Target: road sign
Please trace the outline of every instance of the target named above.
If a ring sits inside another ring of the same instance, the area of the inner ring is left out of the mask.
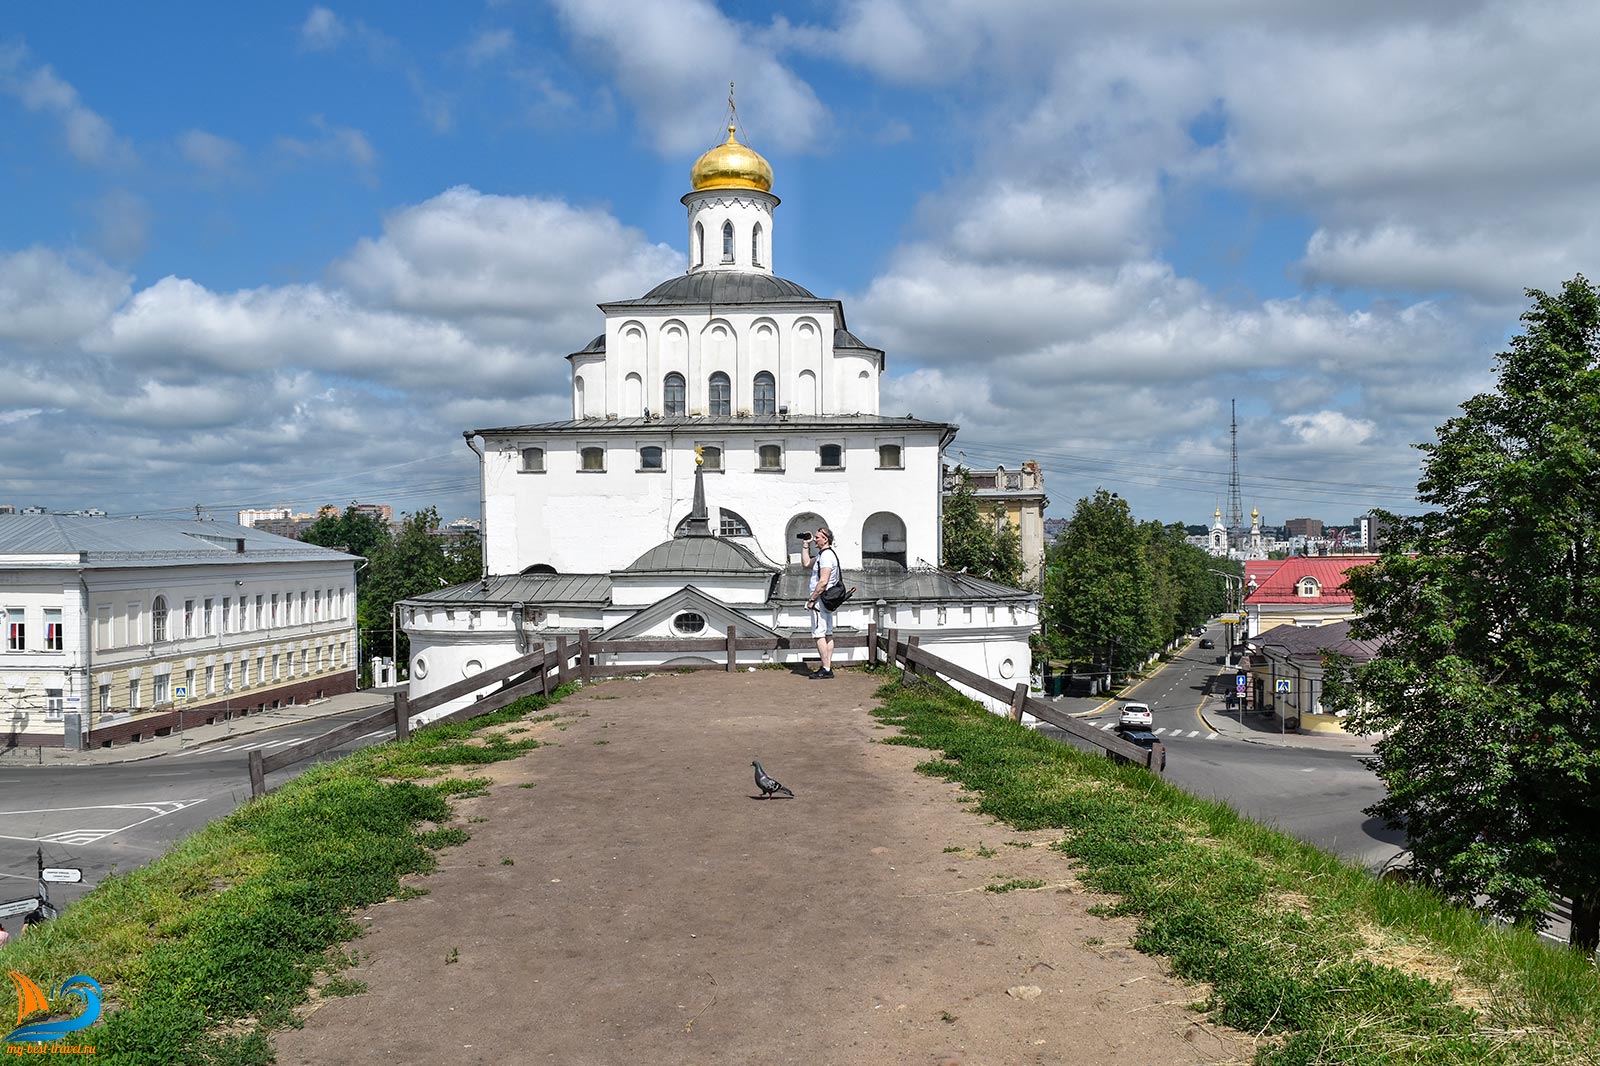
[[[79,883],[82,879],[82,870],[75,868],[45,868],[40,873],[40,880],[51,883]]]
[[[174,692],[175,698],[183,698],[187,697],[187,686],[179,685],[174,687]]]
[[[0,903],[0,918],[9,917],[31,913],[39,907],[39,901],[35,896],[26,898]]]
[[[1242,693],[1247,689],[1247,674],[1236,674],[1236,690]]]
[[[1275,685],[1275,692],[1278,694],[1289,694],[1291,691],[1291,679],[1277,679]]]

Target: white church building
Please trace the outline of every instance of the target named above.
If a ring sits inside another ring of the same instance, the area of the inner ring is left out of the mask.
[[[639,297],[601,304],[605,331],[570,356],[571,420],[469,430],[463,435],[479,456],[486,578],[403,602],[401,619],[411,641],[410,684],[413,698],[585,629],[593,638],[713,636],[734,625],[740,636],[788,636],[791,648],[751,659],[796,662],[813,656],[799,535],[825,525],[834,531],[846,583],[858,589],[837,617],[840,632],[864,632],[869,622],[920,637],[922,646],[1005,685],[1030,677],[1029,635],[1039,624],[1038,594],[940,570],[942,461],[957,426],[879,413],[879,393],[886,355],[850,333],[842,306],[774,273],[776,195],[768,162],[738,140],[730,123],[727,140],[701,156],[692,169],[687,208],[688,270]],[[710,660],[709,656],[665,653],[638,657],[643,666]],[[705,501],[703,515],[694,513],[698,479]],[[840,649],[840,662],[865,656]]]

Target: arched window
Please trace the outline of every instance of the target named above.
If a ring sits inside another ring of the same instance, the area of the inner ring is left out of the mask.
[[[163,642],[167,640],[168,606],[164,596],[157,595],[154,600],[151,609],[151,638],[153,642]]]
[[[713,416],[731,416],[731,383],[728,375],[720,371],[710,375],[709,386],[709,414]]]
[[[717,445],[702,445],[701,450],[702,469],[707,472],[719,472],[723,470],[723,449]]]
[[[769,471],[783,471],[783,450],[780,444],[761,444],[758,449],[758,469]]]
[[[863,523],[861,546],[863,558],[890,561],[905,567],[907,560],[906,525],[898,515],[892,512],[876,512]]]
[[[574,413],[576,418],[581,419],[586,418],[585,385],[585,380],[581,376],[576,378],[574,383],[575,393]]]
[[[734,229],[730,220],[724,223],[722,230],[723,240],[723,246],[722,263],[734,263]]]
[[[545,469],[545,456],[543,447],[526,447],[521,449],[522,472],[543,473]]]
[[[843,457],[842,446],[838,444],[822,444],[819,450],[819,467],[827,469],[837,469],[843,467]]]
[[[776,394],[774,377],[770,372],[763,371],[755,375],[753,386],[753,411],[756,416],[771,416],[776,414]]]
[[[664,381],[663,403],[664,409],[664,414],[668,416],[683,416],[686,412],[686,388],[684,376],[674,372],[667,375]]]
[[[719,536],[728,537],[742,536],[747,537],[753,535],[749,524],[741,515],[724,508],[719,510]]]
[[[1299,597],[1320,597],[1320,583],[1313,576],[1305,576],[1297,582],[1296,591]]]
[[[581,448],[581,457],[580,470],[588,472],[603,472],[605,468],[605,451],[603,447],[592,446]]]
[[[652,445],[640,448],[639,455],[639,470],[663,470],[663,451],[661,447]]]
[[[761,248],[762,226],[757,222],[752,231],[751,259],[752,265],[760,266],[763,258]]]
[[[704,251],[705,237],[703,224],[697,221],[695,227],[694,260],[694,265],[698,267],[704,264]]]

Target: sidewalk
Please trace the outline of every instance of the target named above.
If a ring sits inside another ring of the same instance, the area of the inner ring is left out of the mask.
[[[285,726],[365,708],[375,709],[391,703],[396,688],[364,690],[341,694],[304,704],[285,706],[204,726],[195,726],[172,735],[102,748],[78,751],[55,748],[24,747],[0,750],[0,767],[8,769],[35,766],[96,766],[142,761]]]
[[[1200,717],[1209,729],[1223,738],[1258,744],[1338,752],[1355,756],[1371,756],[1375,736],[1288,732],[1282,731],[1282,720],[1278,715],[1226,710],[1221,699],[1209,695],[1199,711]]]

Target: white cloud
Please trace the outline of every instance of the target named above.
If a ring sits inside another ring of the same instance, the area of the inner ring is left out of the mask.
[[[104,321],[131,293],[131,277],[100,263],[37,247],[0,256],[0,344],[11,342],[33,347],[45,348],[73,341]]]
[[[346,163],[368,178],[379,157],[365,133],[360,130],[331,123],[323,115],[313,115],[308,121],[321,135],[314,139],[303,139],[282,135],[277,140],[278,149],[288,156],[300,159],[323,159]]]
[[[51,65],[33,63],[27,49],[18,43],[10,46],[0,45],[0,89],[15,97],[30,111],[49,115],[59,121],[66,146],[71,155],[81,163],[90,166],[125,165],[137,159],[130,143],[116,133],[109,121],[83,103],[76,89],[57,74]]]
[[[318,5],[310,10],[300,28],[300,41],[303,48],[313,51],[321,51],[334,48],[343,40],[347,32],[345,25],[331,9]]]
[[[1292,415],[1280,420],[1302,442],[1313,447],[1322,448],[1338,445],[1350,446],[1359,445],[1371,438],[1376,428],[1372,421],[1351,417],[1338,411],[1324,410],[1315,412]]]
[[[741,116],[745,116],[750,140],[759,151],[769,145],[784,150],[808,149],[822,137],[827,112],[811,87],[785,65],[752,28],[725,17],[709,0],[668,0],[642,5],[626,0],[556,0],[556,7],[568,31],[589,49],[596,63],[607,68],[639,114],[638,125],[661,152],[674,156],[705,150],[719,141],[729,80],[737,82]]]
[[[180,134],[177,139],[178,150],[184,159],[208,175],[218,176],[230,173],[239,165],[243,155],[243,148],[236,142],[201,129],[191,129]]]

